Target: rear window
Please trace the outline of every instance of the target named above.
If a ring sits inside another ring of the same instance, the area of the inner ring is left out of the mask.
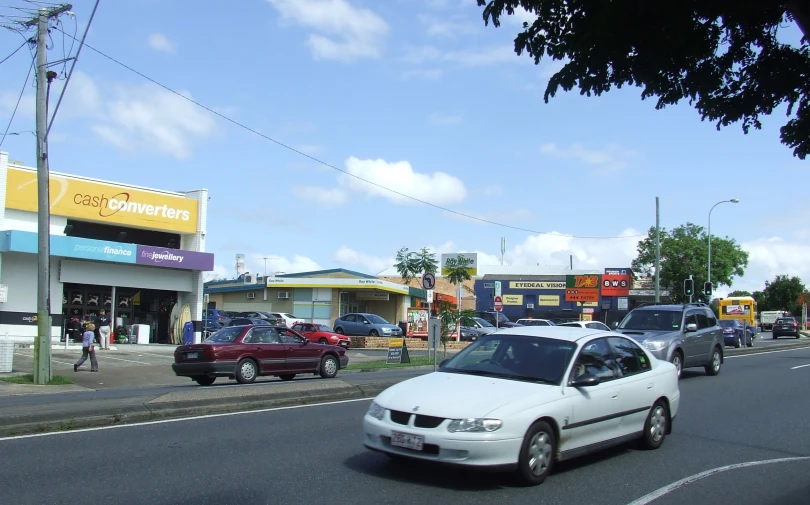
[[[227,343],[234,342],[237,337],[242,333],[242,329],[237,327],[229,327],[218,331],[210,336],[205,342],[212,343]]]

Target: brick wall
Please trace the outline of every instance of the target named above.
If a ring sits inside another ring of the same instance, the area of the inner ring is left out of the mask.
[[[351,346],[353,349],[364,348],[388,348],[388,344],[389,338],[385,337],[371,337],[351,336]],[[406,346],[411,349],[427,349],[427,340],[415,338],[406,338],[405,341]],[[469,345],[471,342],[447,342],[447,349],[462,349]]]

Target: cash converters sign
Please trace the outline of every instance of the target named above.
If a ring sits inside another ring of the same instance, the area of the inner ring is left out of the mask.
[[[151,229],[184,233],[196,233],[198,200],[175,195],[113,186],[109,184],[75,178],[68,176],[54,174],[50,175],[50,210],[53,215],[104,223],[112,223]],[[8,167],[6,208],[33,212],[37,212],[37,175],[35,170]]]

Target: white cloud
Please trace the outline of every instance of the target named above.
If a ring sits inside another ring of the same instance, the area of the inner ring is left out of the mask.
[[[98,111],[94,116],[96,123],[92,129],[104,140],[120,149],[129,151],[144,150],[167,154],[179,159],[190,157],[193,144],[211,136],[215,131],[216,124],[213,116],[181,97],[152,85],[139,86],[113,86],[115,98],[107,99],[98,98],[101,102],[91,109]],[[183,95],[191,98],[190,93],[180,91]]]
[[[457,124],[462,121],[462,116],[459,114],[446,114],[435,112],[428,117],[428,121],[434,124],[442,126],[447,126]]]
[[[537,19],[537,15],[533,13],[527,12],[523,7],[519,7],[515,9],[515,14],[507,17],[508,22],[522,26],[524,22],[528,22],[530,26]]]
[[[396,262],[393,256],[384,258],[354,250],[354,249],[344,246],[333,253],[333,258],[338,264],[343,265],[347,268],[372,275],[376,275],[380,272],[390,268]]]
[[[342,188],[326,188],[314,186],[303,186],[293,188],[292,193],[314,204],[329,208],[343,205],[347,200],[347,194]]]
[[[175,43],[170,40],[164,35],[160,33],[154,33],[149,35],[148,39],[148,43],[151,48],[156,51],[171,54],[175,53],[177,47]]]
[[[408,161],[391,162],[381,159],[368,159],[362,160],[351,156],[346,162],[347,171],[354,176],[343,174],[339,176],[339,184],[349,193],[358,193],[387,198],[396,203],[415,203],[411,199],[384,189],[388,188],[409,196],[434,204],[454,204],[463,201],[467,195],[467,189],[461,180],[444,172],[435,172],[431,174],[416,172]],[[358,177],[379,185],[373,185],[358,179]]]
[[[442,51],[432,46],[408,47],[403,58],[405,62],[414,64],[433,63],[448,63],[467,68],[489,66],[504,63],[519,63],[531,60],[519,57],[515,52],[513,46],[507,45],[461,51]]]
[[[569,265],[570,258],[573,254],[574,269],[599,269],[607,267],[616,267],[629,266],[637,253],[637,246],[641,232],[633,229],[627,229],[616,235],[621,238],[610,239],[580,238],[568,237],[558,233],[532,235],[528,237],[521,243],[508,250],[505,256],[506,262],[513,265]]]
[[[425,26],[426,34],[431,37],[450,38],[454,38],[460,36],[476,34],[480,28],[469,22],[461,20],[462,18],[457,21],[449,21],[446,17],[440,18],[427,15],[419,15],[417,19]]]
[[[573,159],[593,166],[604,171],[613,171],[621,169],[628,166],[630,159],[637,155],[634,151],[627,149],[615,144],[608,144],[602,149],[593,149],[584,147],[582,144],[576,143],[567,148],[562,148],[554,143],[547,143],[540,147],[541,152],[553,156],[564,159]]]
[[[250,254],[246,259],[246,263],[245,267],[247,271],[263,274],[265,273],[265,257],[267,258],[266,263],[266,271],[268,275],[276,272],[291,273],[307,272],[321,270],[324,268],[314,260],[308,257],[300,255],[295,255],[291,258],[284,257],[268,254]]]
[[[778,275],[799,276],[806,285],[810,285],[810,264],[806,261],[810,254],[810,244],[803,240],[795,241],[790,241],[780,237],[764,237],[740,243],[740,247],[749,253],[749,264],[743,277],[735,280],[731,288],[724,287],[716,291],[718,295],[723,296],[733,290],[760,291],[765,288],[765,281],[771,281]]]
[[[379,16],[368,9],[354,7],[346,0],[266,0],[278,10],[284,20],[288,21],[292,20],[317,32],[309,35],[307,43],[315,60],[333,60],[349,62],[364,58],[379,58],[382,54],[383,42],[389,31],[388,24]]]

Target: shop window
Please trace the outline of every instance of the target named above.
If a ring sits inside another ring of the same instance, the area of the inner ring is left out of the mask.
[[[293,298],[294,302],[312,302],[313,298],[313,288],[297,288],[292,291],[294,291]]]

